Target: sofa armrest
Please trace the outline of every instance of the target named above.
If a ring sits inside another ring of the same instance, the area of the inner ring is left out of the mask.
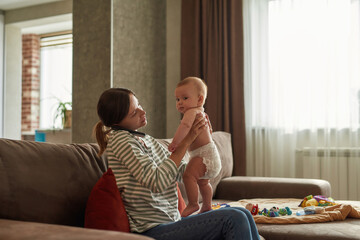
[[[263,177],[233,176],[221,180],[216,189],[215,199],[223,199],[236,201],[241,199],[262,198],[303,198],[309,195],[323,195],[329,197],[331,196],[331,187],[329,182],[325,180],[313,179],[287,178]]]
[[[137,234],[103,230],[98,230],[67,226],[50,224],[20,221],[12,220],[0,219],[0,239],[10,239],[25,240],[29,239],[46,240],[60,240],[64,239],[69,240],[96,240],[100,239],[115,240],[148,240],[153,239],[142,235]]]

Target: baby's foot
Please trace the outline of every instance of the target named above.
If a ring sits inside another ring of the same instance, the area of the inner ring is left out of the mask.
[[[183,211],[181,215],[181,217],[186,217],[190,215],[196,211],[199,210],[199,204],[195,203],[197,204],[188,204],[186,208]]]
[[[202,206],[199,212],[200,213],[206,212],[212,210],[211,206],[210,205],[206,206],[207,205],[202,205]]]

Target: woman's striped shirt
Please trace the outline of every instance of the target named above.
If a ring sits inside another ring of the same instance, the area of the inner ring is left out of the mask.
[[[149,135],[139,138],[124,130],[112,131],[107,148],[107,153],[109,164],[115,175],[118,188],[121,190],[121,194],[129,220],[131,232],[143,232],[157,225],[173,221],[177,221],[181,219],[178,209],[178,198],[177,194],[176,181],[180,181],[186,165],[183,160],[178,169],[175,163],[169,158],[170,154],[166,148],[155,139]]]

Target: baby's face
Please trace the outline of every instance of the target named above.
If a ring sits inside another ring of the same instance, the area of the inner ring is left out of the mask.
[[[186,84],[175,89],[176,105],[177,110],[181,113],[185,113],[188,109],[201,106],[199,105],[199,95],[196,88],[193,84]]]

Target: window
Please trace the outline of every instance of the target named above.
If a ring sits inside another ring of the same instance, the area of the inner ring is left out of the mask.
[[[247,2],[250,12],[250,34],[245,37],[250,37],[251,67],[249,78],[251,87],[251,125],[258,127],[283,128],[290,132],[294,129],[345,128],[355,129],[359,128],[360,70],[360,11],[359,0],[254,0]]]
[[[326,171],[335,167],[331,163],[329,149],[360,148],[359,110],[360,82],[360,11],[359,0],[244,0],[244,73],[246,132],[247,174],[261,176],[295,177],[299,169],[306,171]],[[309,166],[302,164],[303,157],[299,155],[305,149],[312,149],[313,160],[320,161],[320,149],[327,149],[326,154],[321,158],[327,161],[322,169],[313,169]]]
[[[71,102],[72,100],[72,34],[62,34],[64,35],[48,36],[43,36],[41,39],[41,60],[40,109],[40,129],[61,128],[62,124],[60,118],[54,119],[57,107],[59,102]]]

